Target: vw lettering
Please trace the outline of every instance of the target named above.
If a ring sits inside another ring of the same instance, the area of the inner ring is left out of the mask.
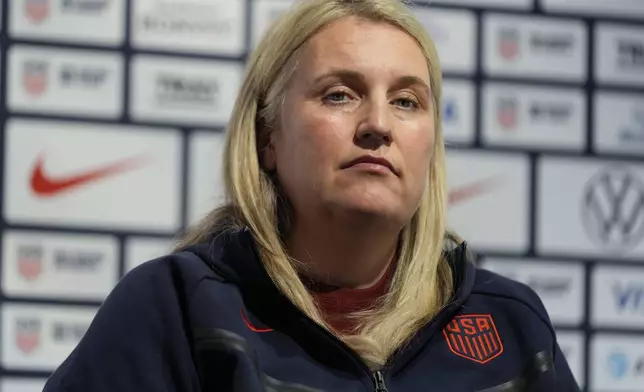
[[[631,282],[627,283],[617,282],[613,286],[613,293],[615,297],[617,309],[621,313],[627,312],[644,315],[644,282],[637,282],[639,283]]]
[[[617,49],[618,53],[617,62],[619,67],[623,69],[629,69],[638,68],[644,71],[644,42],[640,40],[633,40],[621,39],[617,41]]]

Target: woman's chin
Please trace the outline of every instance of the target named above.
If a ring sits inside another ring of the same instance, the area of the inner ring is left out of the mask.
[[[367,219],[385,219],[398,220],[401,214],[400,203],[392,200],[385,200],[384,198],[372,199],[364,197],[365,198],[350,198],[347,200],[342,200],[342,202],[337,205],[343,214],[347,214],[349,216],[361,217]]]

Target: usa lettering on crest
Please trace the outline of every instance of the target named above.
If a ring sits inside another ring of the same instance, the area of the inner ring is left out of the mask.
[[[485,364],[502,354],[503,350],[503,345],[496,328],[491,315],[471,314],[473,315],[463,315],[457,316],[444,328],[443,332],[449,348],[451,352],[460,357],[468,359],[481,364]]]

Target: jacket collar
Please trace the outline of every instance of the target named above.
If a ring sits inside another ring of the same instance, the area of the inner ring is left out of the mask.
[[[187,249],[196,254],[224,279],[239,286],[252,287],[254,291],[260,289],[267,290],[264,294],[278,290],[260,260],[256,245],[250,229],[246,227],[242,229],[220,233],[214,237],[207,243],[193,246]],[[472,290],[476,271],[474,263],[470,257],[466,242],[463,242],[443,251],[445,259],[450,265],[453,274],[454,292],[450,305],[458,303],[460,305],[467,300]]]
[[[305,333],[308,329],[293,327],[304,315],[295,315],[296,319],[284,320],[276,316],[275,308],[290,308],[289,304],[295,307],[272,281],[260,260],[252,234],[248,227],[240,230],[221,233],[212,238],[210,242],[190,247],[186,250],[195,253],[205,262],[224,280],[238,286],[247,301],[262,304],[255,307],[263,318],[272,319],[274,323],[287,323],[286,328],[296,328],[291,332],[296,335]],[[408,344],[398,350],[392,357],[387,365],[392,373],[396,373],[412,361],[432,337],[443,329],[467,301],[473,288],[476,269],[467,249],[467,244],[464,242],[451,249],[444,250],[445,261],[450,264],[453,276],[454,292],[450,301],[438,314],[416,334]],[[302,344],[309,344],[317,335],[304,335],[301,340]],[[328,345],[330,358],[339,358],[332,351],[333,345]],[[294,312],[286,312],[282,315],[290,318]]]

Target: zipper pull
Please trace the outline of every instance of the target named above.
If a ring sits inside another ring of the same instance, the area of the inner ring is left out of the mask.
[[[381,372],[382,371],[377,371],[377,372],[373,374],[373,379],[375,387],[375,392],[388,392],[388,391],[385,384],[384,377]]]

